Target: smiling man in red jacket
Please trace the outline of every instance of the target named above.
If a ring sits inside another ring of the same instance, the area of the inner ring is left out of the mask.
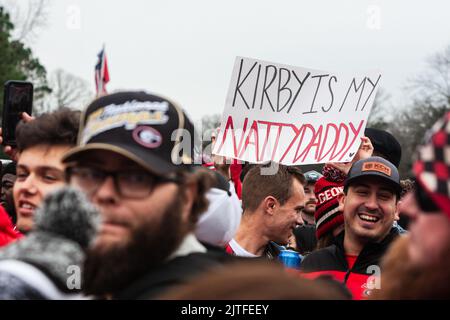
[[[343,207],[345,231],[337,236],[333,245],[313,252],[304,259],[301,266],[306,277],[313,278],[323,275],[330,275],[347,286],[355,299],[367,298],[373,289],[378,289],[380,270],[380,260],[389,246],[399,233],[392,227],[398,207],[399,194],[401,190],[398,170],[392,163],[380,157],[370,157],[354,163],[344,183],[344,193],[338,196],[340,206]]]

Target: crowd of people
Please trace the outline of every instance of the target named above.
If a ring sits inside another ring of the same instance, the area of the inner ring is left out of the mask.
[[[172,101],[157,95],[140,92],[118,92],[97,98],[82,112],[65,108],[33,118],[25,114],[16,130],[17,146],[5,146],[4,151],[12,159],[3,163],[2,173],[0,217],[0,299],[444,299],[450,297],[450,112],[436,123],[417,150],[411,177],[400,177],[401,147],[395,137],[383,130],[366,127],[358,152],[350,163],[326,163],[317,171],[278,164],[270,175],[264,169],[275,164],[254,164],[237,161],[226,161],[218,156],[199,164],[195,162],[194,126],[182,108]],[[286,250],[297,251],[301,259],[300,268],[286,268],[277,257]]]

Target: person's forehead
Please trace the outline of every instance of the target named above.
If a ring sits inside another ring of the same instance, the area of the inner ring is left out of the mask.
[[[46,145],[38,145],[28,148],[24,150],[19,154],[17,163],[19,164],[26,159],[27,161],[32,160],[44,162],[48,161],[50,159],[55,159],[61,162],[62,156],[72,147],[68,145],[50,145],[44,144]]]
[[[307,188],[310,189],[314,190],[314,189],[316,182],[311,182],[307,183],[304,187],[306,190]]]
[[[293,186],[292,184],[293,189],[292,196],[303,196],[305,192],[304,191],[304,187],[302,183],[296,179],[293,180]]]
[[[390,182],[387,181],[387,180],[377,176],[363,176],[351,182],[352,183],[348,186],[351,188],[355,188],[360,186],[364,186],[371,187],[379,189],[391,191],[391,192],[395,193],[393,188]]]
[[[17,163],[17,168],[24,167],[30,168],[50,167],[54,167],[58,169],[64,168],[65,166],[61,161],[64,154],[71,147],[66,145],[56,145],[52,146],[48,145],[38,145],[26,149],[20,153]]]

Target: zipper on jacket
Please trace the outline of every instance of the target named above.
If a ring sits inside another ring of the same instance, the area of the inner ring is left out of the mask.
[[[350,275],[351,271],[351,269],[348,269],[345,275],[344,279],[344,283],[345,285]]]

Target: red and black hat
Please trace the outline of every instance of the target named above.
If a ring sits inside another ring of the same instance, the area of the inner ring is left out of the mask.
[[[438,121],[426,135],[424,144],[418,147],[417,154],[417,158],[413,166],[413,171],[420,186],[426,193],[431,201],[450,217],[450,111],[445,116]]]
[[[339,210],[339,205],[338,196],[343,190],[343,181],[334,181],[322,175],[318,180],[314,188],[315,195],[317,199],[316,210],[314,216],[316,224],[316,235],[318,240],[327,234],[331,233],[335,229],[344,223],[344,217],[342,211]]]
[[[194,149],[194,128],[191,122],[181,108],[169,100],[163,97],[142,92],[119,92],[98,98],[89,105],[82,116],[77,146],[69,151],[63,158],[63,162],[70,162],[78,159],[80,155],[92,150],[109,150],[122,155],[134,161],[155,174],[164,175],[182,169],[190,169],[193,163]]]

